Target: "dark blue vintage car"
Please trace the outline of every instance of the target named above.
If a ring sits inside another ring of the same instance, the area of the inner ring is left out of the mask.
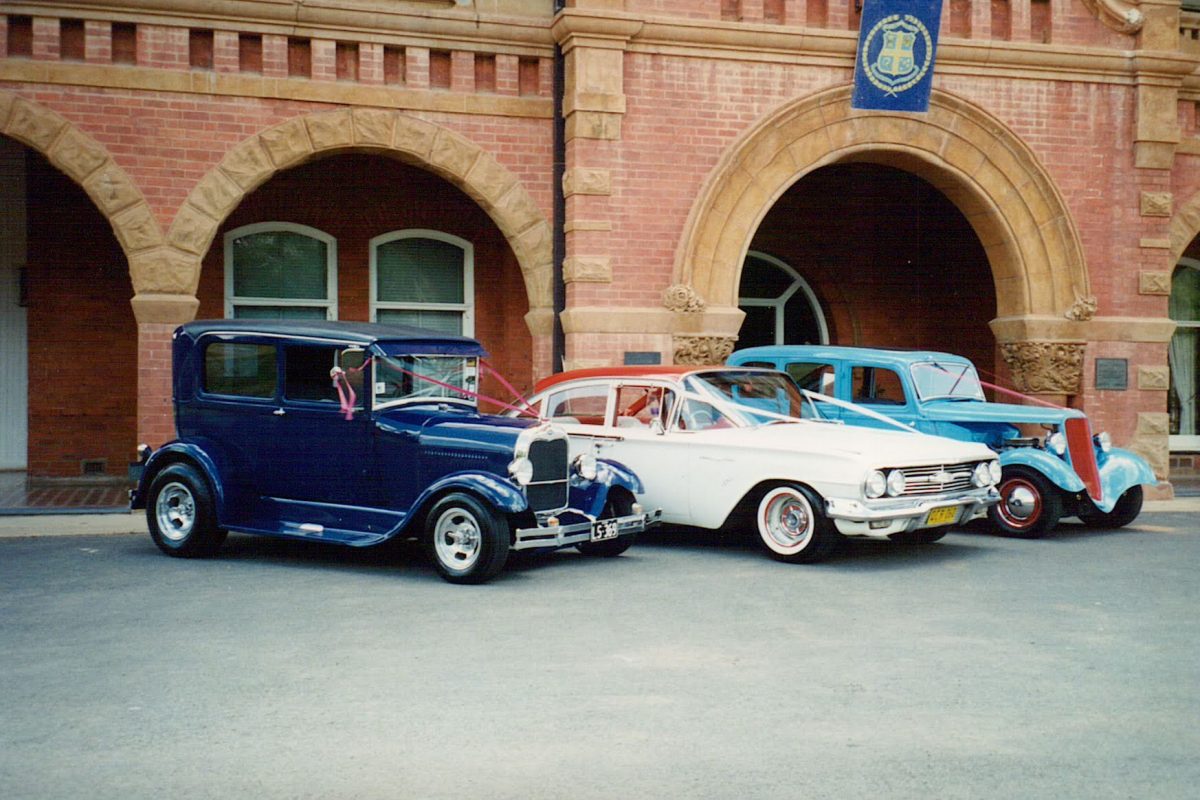
[[[1002,473],[999,489],[1002,500],[988,511],[999,533],[1033,539],[1052,529],[1061,517],[1076,516],[1090,526],[1119,527],[1132,522],[1142,510],[1143,485],[1157,482],[1149,464],[1137,454],[1112,446],[1107,433],[1092,434],[1087,417],[1080,409],[988,402],[974,365],[965,358],[945,353],[815,345],[751,347],[731,354],[729,364],[765,366],[787,371],[802,388],[846,402],[821,413],[854,425],[887,426],[889,419],[925,433],[984,443],[999,454]]]
[[[641,481],[621,464],[585,455],[570,461],[566,434],[556,426],[533,419],[516,419],[479,413],[476,390],[486,351],[472,339],[412,328],[361,323],[218,320],[187,323],[175,331],[173,343],[173,393],[177,438],[155,451],[140,446],[140,475],[131,506],[145,509],[152,539],[168,555],[188,557],[214,554],[230,531],[359,546],[375,545],[397,537],[422,539],[442,577],[454,583],[480,583],[501,571],[511,550],[550,549],[573,545],[586,554],[613,556],[624,552],[652,519],[636,501]]]

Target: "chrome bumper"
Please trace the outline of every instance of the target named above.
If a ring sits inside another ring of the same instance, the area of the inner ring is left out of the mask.
[[[550,525],[539,527],[519,529],[515,530],[515,542],[511,548],[516,550],[538,548],[558,548],[591,541],[593,526],[599,521],[586,520],[581,522],[564,525]],[[611,518],[616,520],[618,529],[618,537],[638,533],[659,522],[662,511],[656,511]]]
[[[986,513],[987,508],[999,502],[1000,497],[996,487],[987,487],[964,495],[923,497],[910,499],[887,500],[885,505],[869,505],[862,500],[833,498],[825,501],[826,515],[833,521],[839,532],[849,535],[885,538],[899,533],[946,525],[961,525]],[[953,522],[929,525],[927,519],[932,510],[958,506],[960,510]]]

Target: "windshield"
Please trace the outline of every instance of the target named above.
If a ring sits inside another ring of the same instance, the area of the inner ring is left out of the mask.
[[[761,424],[774,421],[781,421],[779,417],[804,418],[820,418],[813,403],[805,400],[795,383],[784,373],[769,371],[747,371],[724,370],[698,373],[687,376],[690,387],[699,392],[733,404],[744,413],[737,415],[736,424],[743,426]],[[724,404],[722,409],[732,419],[736,410]]]
[[[378,408],[403,402],[432,400],[441,402],[454,401],[476,405],[478,366],[476,357],[403,355],[405,356],[376,356],[375,361],[374,388],[374,406]]]
[[[912,364],[910,370],[917,393],[921,400],[944,399],[986,400],[977,374],[972,364],[955,361],[931,361]]]

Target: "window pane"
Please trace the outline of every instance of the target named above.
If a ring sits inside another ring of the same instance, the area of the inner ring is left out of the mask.
[[[426,303],[464,303],[463,249],[448,243],[426,238],[406,238],[392,241],[377,248],[376,273],[377,300],[381,302]]]
[[[275,347],[268,345],[261,345],[226,343],[214,343],[206,347],[205,360],[204,390],[210,393],[263,398],[274,398],[276,380]]]
[[[388,324],[408,325],[423,328],[445,334],[456,335],[462,335],[462,313],[454,311],[408,310],[386,310],[380,309],[376,316],[378,322]]]
[[[304,307],[246,306],[235,306],[232,316],[237,319],[258,319],[281,320],[308,319],[318,319],[322,320],[327,318],[326,309],[318,307]]]
[[[284,349],[285,366],[284,398],[295,400],[324,401],[332,404],[339,402],[338,394],[332,383],[330,372],[335,364],[336,349],[328,347],[306,346],[291,346]]]
[[[1175,270],[1172,282],[1172,289],[1169,304],[1171,318],[1177,321],[1200,321],[1200,269],[1181,266]]]
[[[775,299],[784,294],[795,282],[795,278],[779,267],[756,257],[750,256],[745,261],[738,294],[745,298]]]
[[[326,243],[296,232],[275,231],[245,235],[235,239],[232,246],[233,262],[233,290],[235,297],[266,297],[273,298],[326,300],[328,292],[328,249]]]
[[[898,374],[888,368],[854,367],[852,373],[853,398],[854,402],[873,404],[904,405],[906,401],[901,380]]]

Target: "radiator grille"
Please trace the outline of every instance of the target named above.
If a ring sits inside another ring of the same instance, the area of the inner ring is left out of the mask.
[[[952,464],[902,468],[906,478],[906,488],[902,496],[913,496],[932,495],[969,490],[973,488],[972,477],[976,462],[965,462]]]
[[[530,506],[534,511],[547,511],[560,509],[568,506],[568,452],[569,446],[567,440],[563,439],[539,440],[530,443],[529,458],[533,465],[533,479],[526,488]]]

